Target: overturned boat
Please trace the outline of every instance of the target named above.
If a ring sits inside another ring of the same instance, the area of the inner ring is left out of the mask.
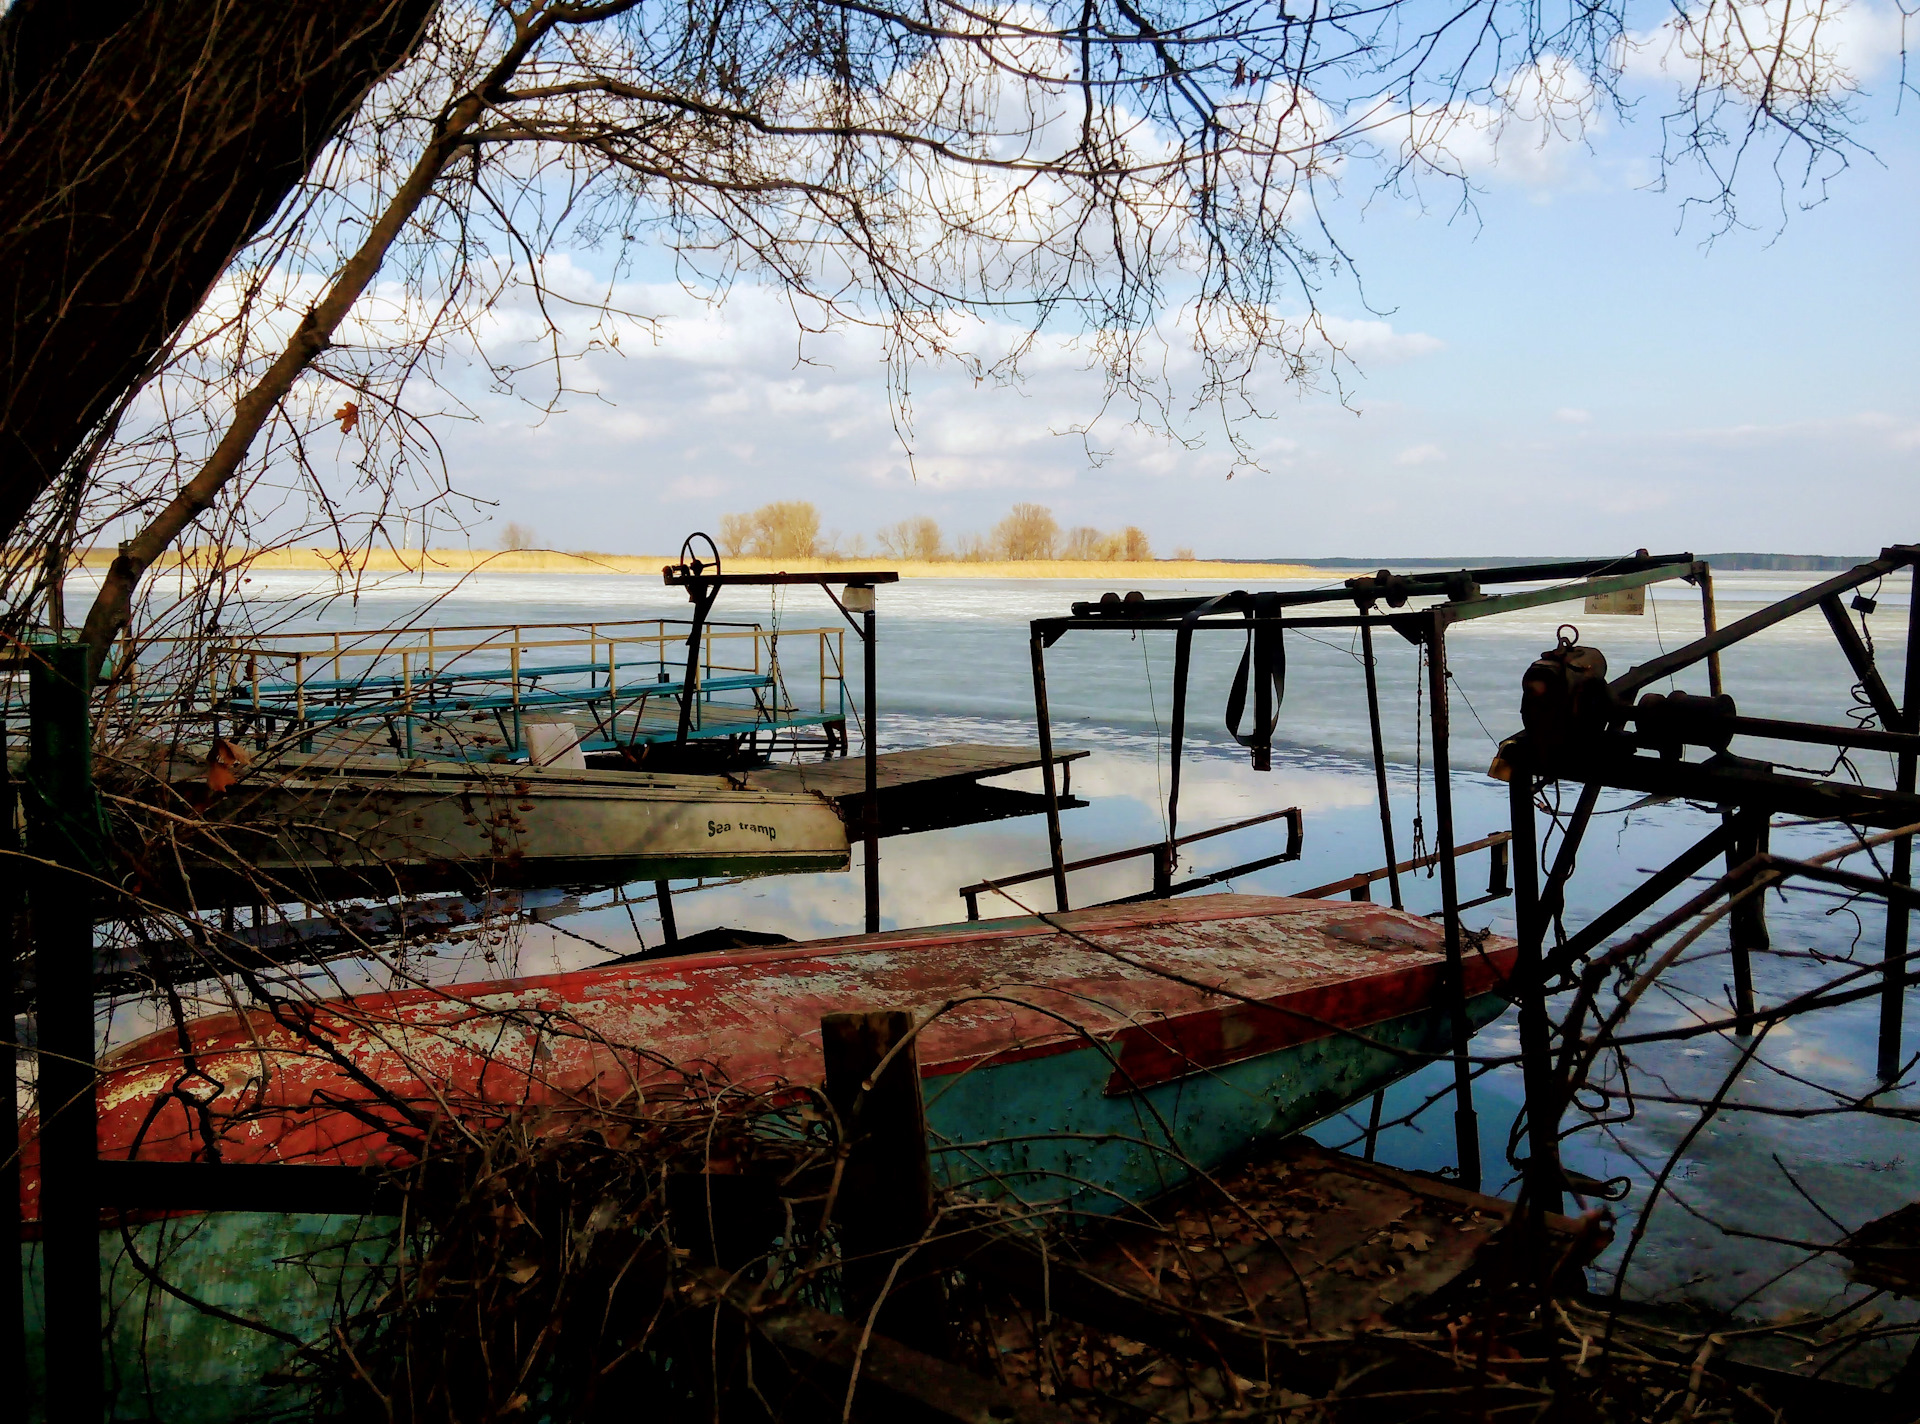
[[[834,1010],[892,1008],[915,1014],[933,1168],[949,1188],[1108,1215],[1147,1200],[1263,1140],[1291,1135],[1446,1053],[1451,1045],[1441,931],[1420,916],[1359,902],[1216,895],[814,941],[764,950],[629,963],[559,975],[270,1006],[203,1018],[127,1046],[102,1063],[98,1092],[100,1157],[123,1164],[206,1163],[205,1178],[237,1166],[294,1183],[308,1166],[405,1167],[415,1161],[424,1122],[529,1122],[537,1132],[590,1129],[597,1115],[704,1079],[718,1097],[804,1091],[822,1078],[821,1016]],[[104,1269],[137,1250],[196,1300],[245,1303],[248,1315],[291,1338],[325,1331],[342,1272],[376,1270],[393,1223],[318,1202],[303,1210],[173,1213],[102,1233]],[[113,1355],[188,1418],[262,1407],[293,1352],[284,1340],[142,1289],[139,1310],[115,1315]],[[1469,1024],[1477,1028],[1503,1011],[1515,945],[1488,935],[1463,963]],[[36,1124],[23,1137],[23,1211],[29,1223],[40,1219]],[[163,1356],[146,1348],[157,1329],[173,1344]]]

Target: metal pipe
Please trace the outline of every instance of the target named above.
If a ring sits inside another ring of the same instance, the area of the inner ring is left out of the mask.
[[[1051,727],[1044,661],[1044,646],[1041,634],[1035,630],[1030,639],[1038,744],[1041,760],[1051,867],[1057,911],[1065,912],[1069,907],[1059,813],[1059,802],[1052,748]]]
[[[1517,947],[1514,980],[1518,990],[1519,1027],[1528,1130],[1527,1196],[1535,1214],[1561,1212],[1563,1179],[1558,1158],[1558,1130],[1562,1104],[1553,1066],[1543,955],[1544,921],[1540,913],[1537,833],[1532,776],[1516,768],[1509,781],[1511,832],[1509,846],[1515,906]]]
[[[1888,905],[1878,1049],[1878,1069],[1883,1082],[1896,1079],[1902,1066],[1902,1037],[1910,910],[1904,900],[1893,900]],[[1916,567],[1910,584],[1908,629],[1903,688],[1903,732],[1920,732],[1920,567]],[[1912,859],[1912,836],[1894,841],[1889,878],[1903,885],[1911,885]],[[1916,784],[1916,754],[1911,750],[1900,752],[1896,768],[1896,790],[1913,794]]]
[[[871,934],[880,931],[879,812],[877,793],[877,684],[875,611],[869,607],[863,614],[862,636],[863,640],[865,722],[865,794],[862,819],[865,832],[863,858],[866,930]]]
[[[657,906],[659,911],[664,944],[670,946],[678,942],[678,937],[671,895],[670,882],[666,880],[656,880],[654,884]]]
[[[1694,561],[1690,551],[1668,555],[1624,557],[1613,559],[1551,561],[1543,563],[1416,573],[1399,576],[1395,587],[1413,598],[1444,593],[1462,581],[1482,585],[1626,575]],[[1140,599],[1115,605],[1089,602],[1072,604],[1074,617],[1105,619],[1110,608],[1117,623],[1144,615],[1183,615],[1206,603],[1218,604],[1223,613],[1258,608],[1273,609],[1343,601],[1375,594],[1385,587],[1371,574],[1344,581],[1343,587],[1279,593],[1264,592],[1163,599]]]
[[[1390,805],[1374,649],[1371,625],[1363,623],[1360,628],[1378,807],[1392,908],[1404,909],[1397,865],[1397,857]]]
[[[1596,806],[1602,787],[1599,782],[1589,782],[1583,785],[1574,810],[1564,831],[1562,841],[1541,896],[1543,920],[1550,922],[1563,911],[1566,886],[1577,864],[1578,851]]]
[[[1460,1185],[1478,1191],[1481,1173],[1477,1118],[1472,1101],[1472,1076],[1469,1054],[1471,1029],[1465,1006],[1465,985],[1451,795],[1449,749],[1448,683],[1442,618],[1436,615],[1432,620],[1428,641],[1428,666],[1436,823],[1443,908],[1447,1008],[1451,1022],[1452,1054],[1454,1064],[1456,1149]]]
[[[1703,565],[1697,579],[1701,592],[1704,635],[1711,640],[1717,631],[1717,611],[1711,571],[1708,566]],[[1717,697],[1722,693],[1723,687],[1720,651],[1716,648],[1707,655],[1709,694]]]
[[[1734,902],[1728,914],[1729,948],[1733,980],[1736,1036],[1750,1037],[1754,1028],[1754,999],[1750,957],[1752,949],[1766,950],[1770,943],[1766,928],[1764,894]],[[1768,853],[1770,814],[1764,810],[1741,810],[1724,811],[1721,819],[1728,834],[1725,859],[1728,875]],[[1731,892],[1737,893],[1741,885],[1732,885]]]

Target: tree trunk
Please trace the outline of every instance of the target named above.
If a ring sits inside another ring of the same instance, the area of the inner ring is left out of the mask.
[[[377,79],[406,56],[435,0],[145,0],[111,4],[56,0],[17,0],[0,18],[0,539],[10,538],[32,505],[143,378],[243,243],[259,231]]]

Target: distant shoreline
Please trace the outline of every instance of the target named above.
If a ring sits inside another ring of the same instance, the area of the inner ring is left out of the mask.
[[[742,557],[723,560],[725,570],[742,573],[867,571],[896,571],[902,579],[1052,578],[1135,582],[1206,579],[1264,581],[1340,577],[1310,566],[1202,560],[1101,561],[1044,560],[1021,561],[901,560],[878,555],[853,559],[771,559]],[[268,550],[249,555],[225,552],[225,563],[255,571],[328,572],[337,574],[430,573],[452,574],[481,573],[614,574],[658,577],[673,556],[575,553],[547,550],[502,551],[446,549],[396,551],[389,548],[359,553],[345,562],[336,551],[309,548]],[[157,570],[211,567],[217,551],[201,548],[170,555],[155,566]],[[84,568],[106,568],[115,556],[110,549],[89,550],[78,562]]]

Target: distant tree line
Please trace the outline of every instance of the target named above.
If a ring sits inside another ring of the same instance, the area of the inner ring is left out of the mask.
[[[1032,502],[1017,503],[987,534],[961,533],[950,545],[938,522],[927,515],[908,518],[880,528],[875,537],[876,552],[891,559],[920,561],[1143,561],[1155,558],[1146,532],[1132,525],[1108,533],[1086,525],[1063,530],[1050,509]],[[818,510],[806,500],[769,503],[749,513],[729,513],[722,518],[717,541],[723,554],[770,558],[860,558],[870,551],[864,535],[842,536],[839,530],[823,531]],[[1175,558],[1192,559],[1192,550],[1176,550]]]

